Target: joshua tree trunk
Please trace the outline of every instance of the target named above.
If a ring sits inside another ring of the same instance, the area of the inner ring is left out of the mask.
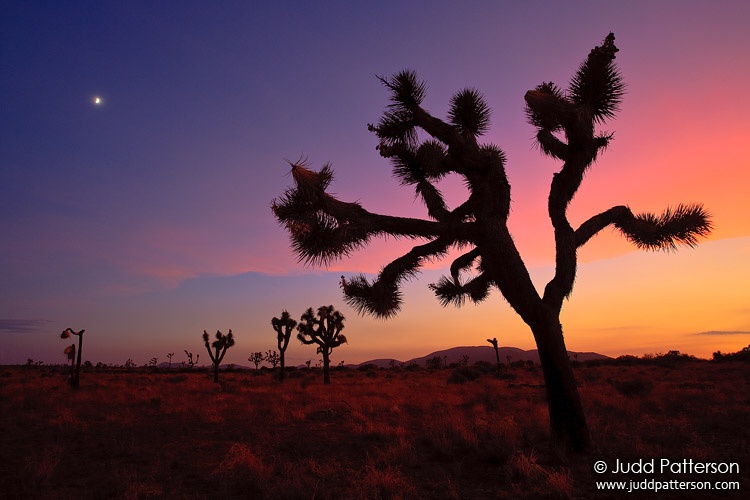
[[[213,381],[214,383],[218,383],[219,381],[219,365],[215,363],[214,362],[213,369]]]
[[[552,443],[566,450],[582,451],[589,447],[590,437],[582,404],[575,380],[571,365],[568,358],[561,325],[558,318],[553,314],[539,314],[539,321],[531,326],[536,342],[544,377],[549,414]]]
[[[78,351],[77,353],[75,373],[72,382],[72,387],[76,389],[79,387],[80,374],[80,370],[82,357],[82,340],[83,336],[82,332],[78,335],[79,341]]]
[[[324,384],[330,384],[330,357],[329,353],[327,349],[323,349],[322,356],[323,354],[323,364],[324,380]]]
[[[73,350],[73,354],[70,357],[71,361],[70,378],[69,383],[71,387],[71,388],[75,388],[75,344],[72,344],[69,348]]]
[[[494,339],[487,339],[488,342],[493,346],[496,356],[496,363],[498,368],[502,367],[501,366],[499,354],[499,351],[497,338],[492,338]]]

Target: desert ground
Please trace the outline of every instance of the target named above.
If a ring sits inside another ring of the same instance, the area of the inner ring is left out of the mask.
[[[335,368],[330,385],[323,385],[320,369],[291,369],[283,382],[273,370],[222,371],[219,383],[213,383],[209,369],[91,368],[83,371],[78,391],[67,386],[68,369],[61,366],[0,366],[0,425],[3,431],[0,452],[0,499],[120,499],[426,499],[745,498],[750,485],[748,444],[750,435],[750,362],[716,362],[664,356],[648,359],[632,358],[606,362],[574,363],[594,444],[586,455],[562,457],[549,449],[547,410],[540,366],[520,363],[500,369],[488,363],[429,370],[418,366]],[[669,472],[617,474],[611,472],[617,461],[629,464],[664,459],[680,462],[737,464],[738,471],[724,474]],[[597,489],[597,481],[651,481],[725,482],[729,490],[614,491]],[[603,460],[611,470],[597,475],[594,466]]]

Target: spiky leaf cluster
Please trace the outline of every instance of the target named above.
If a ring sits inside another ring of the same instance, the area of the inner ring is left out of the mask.
[[[615,55],[619,50],[614,43],[615,38],[612,32],[605,39],[602,45],[595,47],[573,76],[569,86],[569,92],[571,101],[581,106],[588,108],[597,122],[601,122],[613,117],[619,108],[625,88],[621,74],[619,70],[614,63]]]
[[[357,203],[342,203],[325,192],[333,177],[330,166],[326,164],[319,172],[308,169],[304,163],[293,163],[292,168],[292,175],[295,181],[295,188],[287,190],[280,199],[272,201],[272,209],[276,217],[287,229],[290,235],[294,251],[303,262],[310,264],[326,264],[332,260],[345,256],[366,244],[370,236],[362,220],[358,215],[364,212]]]
[[[646,213],[623,219],[618,221],[614,224],[626,237],[630,241],[639,248],[650,250],[675,250],[679,244],[691,247],[696,246],[699,240],[709,235],[712,229],[711,218],[702,205],[686,205],[680,204],[674,209],[668,208],[661,214]]]
[[[390,78],[379,77],[380,82],[391,91],[391,102],[376,126],[369,125],[369,129],[375,133],[384,145],[405,144],[412,146],[417,142],[416,124],[414,118],[414,108],[421,104],[426,94],[426,85],[418,79],[415,72],[408,70],[404,70],[394,75]]]
[[[462,133],[475,137],[483,134],[488,130],[490,123],[490,109],[481,93],[475,89],[466,89],[457,93],[452,97],[450,102],[449,117],[452,123],[459,128]]]
[[[83,329],[77,332],[70,328],[69,327],[60,334],[60,338],[64,339],[68,338],[72,335],[78,336],[82,336],[85,331],[85,329]]]

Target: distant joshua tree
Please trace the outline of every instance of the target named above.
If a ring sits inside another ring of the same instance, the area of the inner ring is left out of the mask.
[[[552,442],[558,450],[584,450],[590,445],[590,436],[572,368],[567,355],[560,315],[564,301],[571,296],[576,274],[578,250],[602,230],[612,226],[639,248],[673,250],[679,245],[693,246],[712,229],[709,213],[700,205],[679,205],[660,214],[634,214],[627,205],[617,205],[584,221],[576,229],[566,213],[588,170],[613,139],[613,134],[596,130],[618,112],[625,85],[614,61],[618,50],[611,32],[600,46],[594,47],[571,79],[566,90],[546,81],[524,94],[528,121],[536,130],[536,142],[541,153],[561,162],[558,172],[552,174],[547,206],[554,232],[555,274],[541,293],[537,290],[508,227],[512,196],[505,168],[506,156],[499,146],[479,141],[490,125],[490,108],[479,91],[470,88],[459,91],[451,98],[447,122],[432,115],[422,105],[428,87],[410,70],[380,80],[392,97],[378,124],[368,127],[379,138],[378,151],[392,162],[394,175],[403,186],[412,186],[426,206],[428,218],[410,218],[371,213],[357,203],[341,201],[327,192],[334,175],[328,163],[319,171],[310,170],[303,159],[291,165],[295,186],[271,203],[275,216],[290,234],[294,252],[306,263],[325,264],[368,245],[375,236],[390,236],[419,240],[419,244],[386,266],[373,282],[361,274],[341,281],[346,302],[360,312],[386,318],[396,315],[402,304],[401,284],[417,275],[422,266],[457,249],[463,252],[450,266],[450,274],[430,286],[442,305],[463,305],[468,299],[476,304],[486,299],[495,287],[529,327],[536,342],[544,375]],[[449,175],[458,175],[468,190],[466,201],[451,209],[435,183]]]
[[[78,336],[78,346],[75,369],[74,373],[71,374],[70,386],[75,389],[79,388],[80,373],[82,349],[82,341],[85,330],[81,330],[76,332],[71,328],[67,328],[60,334],[60,338],[65,339],[69,338],[72,335]],[[66,348],[65,353],[69,355],[68,350],[70,348]],[[74,348],[72,352],[76,352]]]
[[[195,359],[193,359],[193,353],[186,350],[184,350],[185,353],[187,357],[188,358],[186,363],[189,368],[193,368],[198,362],[199,356],[199,354],[196,354]]]
[[[279,352],[280,370],[280,379],[283,380],[285,375],[285,352],[288,346],[292,331],[294,330],[297,325],[296,320],[292,319],[289,313],[285,310],[283,310],[280,318],[276,317],[272,318],[271,323],[274,330],[277,334],[277,341]]]
[[[235,344],[231,328],[226,335],[217,330],[215,336],[216,340],[209,345],[209,335],[204,329],[203,336],[204,344],[208,352],[213,364],[214,382],[219,383],[219,368],[227,350]],[[211,352],[211,347],[214,347],[215,353]]]
[[[264,358],[264,354],[261,352],[254,352],[249,356],[248,361],[249,361],[255,364],[255,370],[259,369],[259,365],[263,362]]]
[[[496,356],[497,366],[499,367],[501,366],[499,354],[498,342],[496,338],[491,338],[493,339],[487,339],[487,340],[493,347],[495,351]]]
[[[274,350],[268,350],[264,356],[264,360],[270,364],[274,369],[279,365],[280,361],[280,357],[278,352]]]
[[[167,357],[169,361],[168,368],[171,368],[172,357],[174,356],[174,353],[169,353],[168,352]]]
[[[324,384],[330,384],[330,355],[333,349],[348,341],[341,332],[344,327],[344,316],[338,311],[334,310],[333,305],[319,307],[316,314],[311,307],[303,314],[297,327],[298,333],[297,338],[305,345],[317,344],[317,353],[323,355]]]

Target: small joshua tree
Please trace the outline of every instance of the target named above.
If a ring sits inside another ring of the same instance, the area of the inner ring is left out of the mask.
[[[174,356],[174,353],[169,353],[168,352],[167,357],[169,361],[168,368],[171,368],[172,357]]]
[[[498,368],[499,367],[501,366],[499,354],[498,342],[496,338],[491,338],[493,339],[487,339],[487,340],[493,347],[495,351],[497,363]]]
[[[184,350],[188,358],[187,362],[187,366],[192,369],[194,365],[197,364],[199,358],[199,354],[196,355],[194,360],[193,357],[193,353],[190,352],[186,350]]]
[[[277,334],[277,340],[279,352],[280,370],[280,379],[284,380],[285,364],[285,352],[288,346],[292,331],[294,330],[297,325],[296,320],[292,319],[289,313],[285,310],[283,310],[280,318],[274,317],[271,322],[273,328]]]
[[[219,378],[219,368],[227,350],[235,344],[231,328],[226,335],[217,330],[215,337],[216,339],[213,343],[209,344],[209,335],[204,329],[203,336],[204,343],[213,364],[214,382],[218,384]],[[212,346],[215,352],[210,351]]]
[[[72,388],[79,388],[79,383],[81,362],[82,340],[84,331],[83,329],[77,332],[76,332],[70,328],[66,328],[60,335],[61,339],[66,339],[73,335],[78,336],[79,340],[76,361],[75,370],[72,374],[70,383]],[[66,354],[68,354],[67,349],[66,350]],[[75,349],[73,351],[75,354]]]
[[[264,360],[268,362],[271,366],[271,367],[275,369],[279,364],[280,360],[279,354],[277,351],[273,350],[268,350],[264,356]]]
[[[256,371],[257,370],[259,369],[259,365],[263,362],[264,358],[264,356],[262,352],[254,352],[249,356],[248,361],[254,363]]]
[[[305,345],[318,344],[317,353],[323,355],[324,384],[330,384],[330,355],[333,349],[348,341],[341,332],[344,327],[344,316],[330,305],[319,307],[316,314],[311,307],[303,314],[297,327],[298,333],[297,338]]]

